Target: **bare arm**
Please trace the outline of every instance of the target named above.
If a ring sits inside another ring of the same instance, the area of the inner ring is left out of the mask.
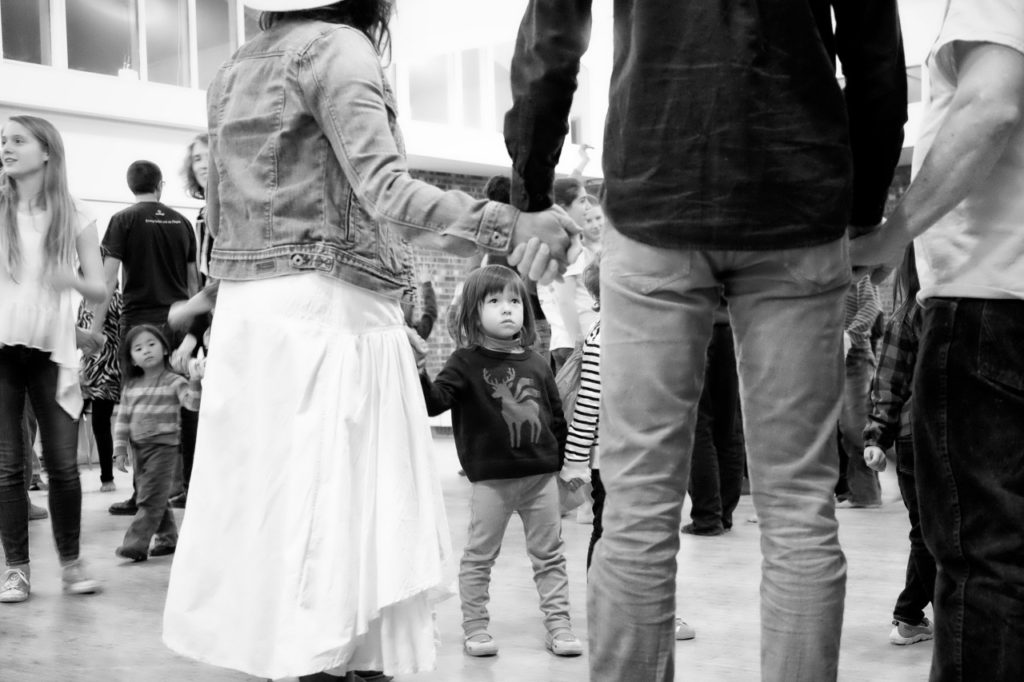
[[[958,43],[954,47],[959,68],[959,82],[949,110],[917,175],[883,228],[852,242],[851,261],[858,265],[888,265],[898,260],[907,244],[928,229],[985,182],[1014,132],[1020,126],[1024,99],[1024,54],[1006,46],[987,43]]]
[[[83,277],[76,279],[75,289],[88,301],[95,303],[106,301],[108,296],[104,280],[104,270],[99,247],[99,241],[95,221],[92,221],[78,236],[76,242],[76,248]]]
[[[103,261],[102,268],[105,287],[105,296],[93,305],[92,310],[93,316],[90,334],[102,334],[108,312],[110,302],[117,283],[117,277],[122,263],[119,259],[108,256]]]

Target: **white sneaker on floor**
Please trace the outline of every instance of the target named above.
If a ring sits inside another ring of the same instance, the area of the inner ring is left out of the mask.
[[[493,656],[498,653],[498,647],[496,642],[489,633],[482,631],[466,637],[464,641],[464,650],[466,654],[476,657],[484,657]]]
[[[68,594],[78,595],[93,594],[101,591],[100,582],[89,577],[85,571],[81,560],[79,559],[64,565],[62,569],[62,577],[63,591]]]
[[[675,623],[675,640],[681,641],[694,639],[696,634],[694,629],[680,618],[676,618]]]
[[[30,590],[30,586],[27,569],[19,567],[13,567],[6,569],[0,578],[0,603],[16,603],[25,601],[29,598]]]
[[[925,617],[920,625],[910,625],[904,622],[897,620],[893,621],[893,627],[889,636],[889,641],[895,645],[908,645],[932,639],[934,635],[932,625],[928,619]]]

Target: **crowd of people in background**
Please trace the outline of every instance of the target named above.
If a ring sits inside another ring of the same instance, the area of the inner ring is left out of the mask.
[[[491,178],[480,198],[415,179],[408,168],[382,59],[390,48],[387,0],[244,0],[261,13],[260,30],[223,65],[208,88],[209,130],[188,143],[182,173],[188,195],[204,202],[195,224],[161,201],[165,180],[154,162],[136,160],[125,173],[135,203],[113,216],[101,234],[87,207],[70,195],[61,134],[45,119],[19,114],[4,122],[0,139],[0,533],[5,558],[0,603],[27,602],[32,592],[29,519],[50,516],[65,593],[87,596],[103,589],[79,556],[82,491],[77,462],[78,421],[87,415],[99,457],[101,492],[115,492],[114,471],[132,469],[132,495],[108,511],[133,517],[114,555],[131,563],[173,556],[163,624],[166,646],[193,659],[265,678],[380,680],[432,668],[436,659],[434,605],[448,595],[444,575],[452,550],[427,417],[450,410],[458,460],[471,487],[469,531],[458,574],[463,649],[469,657],[498,654],[488,609],[490,574],[512,514],[522,519],[550,653],[573,658],[585,650],[570,621],[566,561],[561,530],[569,506],[593,528],[586,558],[590,680],[672,680],[675,642],[696,636],[674,603],[680,533],[715,539],[731,530],[740,495],[750,492],[762,538],[761,670],[764,680],[835,680],[847,576],[835,509],[881,507],[879,474],[892,459],[911,528],[905,587],[895,600],[889,642],[907,645],[935,638],[931,680],[1024,679],[1024,492],[1024,230],[1024,8],[1009,0],[951,0],[927,64],[931,90],[908,189],[882,219],[907,117],[906,75],[896,2],[842,3],[820,0],[764,10],[727,2],[715,13],[691,3],[643,2],[618,15],[602,186],[593,192],[580,173],[555,177],[581,57],[589,42],[590,2],[529,1],[511,62],[513,105],[504,122],[513,172]],[[440,313],[431,271],[412,266],[416,247],[472,258],[446,320],[457,349],[433,377],[426,369],[426,345]],[[47,485],[49,510],[34,508],[27,494],[32,485]],[[877,286],[896,269],[892,306],[883,305]],[[31,474],[37,430],[45,482]],[[188,508],[180,537],[174,507]]]

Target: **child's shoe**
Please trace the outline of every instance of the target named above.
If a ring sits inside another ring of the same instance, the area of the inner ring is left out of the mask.
[[[28,566],[19,566],[6,569],[0,578],[0,603],[16,603],[26,601],[29,597],[30,592],[29,573]]]
[[[908,645],[923,641],[929,640],[933,638],[933,629],[929,620],[925,617],[919,625],[911,625],[899,620],[893,620],[893,628],[889,635],[889,641],[895,645]]]
[[[583,646],[576,636],[569,630],[563,629],[547,635],[546,642],[546,648],[552,653],[557,656],[568,657],[580,656],[583,652]]]
[[[133,562],[139,562],[146,561],[148,557],[147,552],[136,549],[123,546],[121,546],[115,549],[115,555],[119,557],[131,560]]]
[[[695,630],[680,618],[675,618],[675,640],[680,641],[695,639]]]
[[[90,578],[86,572],[80,559],[77,559],[63,565],[62,570],[62,581],[63,591],[68,594],[77,595],[93,594],[100,591],[100,584],[97,580]]]
[[[111,492],[116,491],[116,485],[114,481],[106,481],[101,483],[100,492]]]
[[[493,656],[498,653],[498,647],[493,637],[484,631],[466,637],[464,641],[464,650],[466,654],[476,657],[482,657]]]
[[[176,545],[154,545],[149,552],[150,557],[157,557],[171,555],[176,551]]]

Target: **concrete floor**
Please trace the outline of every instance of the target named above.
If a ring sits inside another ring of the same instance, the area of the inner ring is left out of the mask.
[[[106,589],[92,598],[61,595],[58,569],[48,521],[31,522],[33,595],[26,604],[0,605],[0,682],[164,682],[168,680],[219,682],[256,680],[246,675],[199,664],[172,654],[160,643],[161,614],[171,559],[161,558],[130,566],[112,554],[130,520],[108,515],[106,508],[130,493],[130,479],[119,473],[117,493],[99,493],[98,468],[84,468],[82,555]],[[753,515],[749,497],[744,497],[736,514],[736,528],[729,534],[714,538],[682,536],[678,598],[680,614],[697,629],[697,639],[677,644],[677,679],[718,682],[759,680],[758,622],[759,540],[757,524],[744,522]],[[887,643],[892,606],[902,584],[908,547],[906,514],[899,500],[893,475],[882,478],[886,504],[878,510],[840,510],[841,539],[849,561],[849,576],[839,680],[906,681],[927,679],[931,642],[900,648]],[[442,639],[436,671],[403,677],[398,682],[572,682],[586,680],[587,659],[558,659],[544,650],[542,626],[520,523],[513,520],[492,578],[492,632],[502,648],[497,658],[475,659],[462,654],[458,599],[450,599],[439,606],[438,621]],[[458,465],[450,438],[438,437],[437,449],[456,555],[464,542],[469,484],[456,475]],[[591,527],[567,518],[564,526],[573,618],[578,636],[585,639],[585,555]],[[46,492],[32,492],[35,503],[44,505]]]

